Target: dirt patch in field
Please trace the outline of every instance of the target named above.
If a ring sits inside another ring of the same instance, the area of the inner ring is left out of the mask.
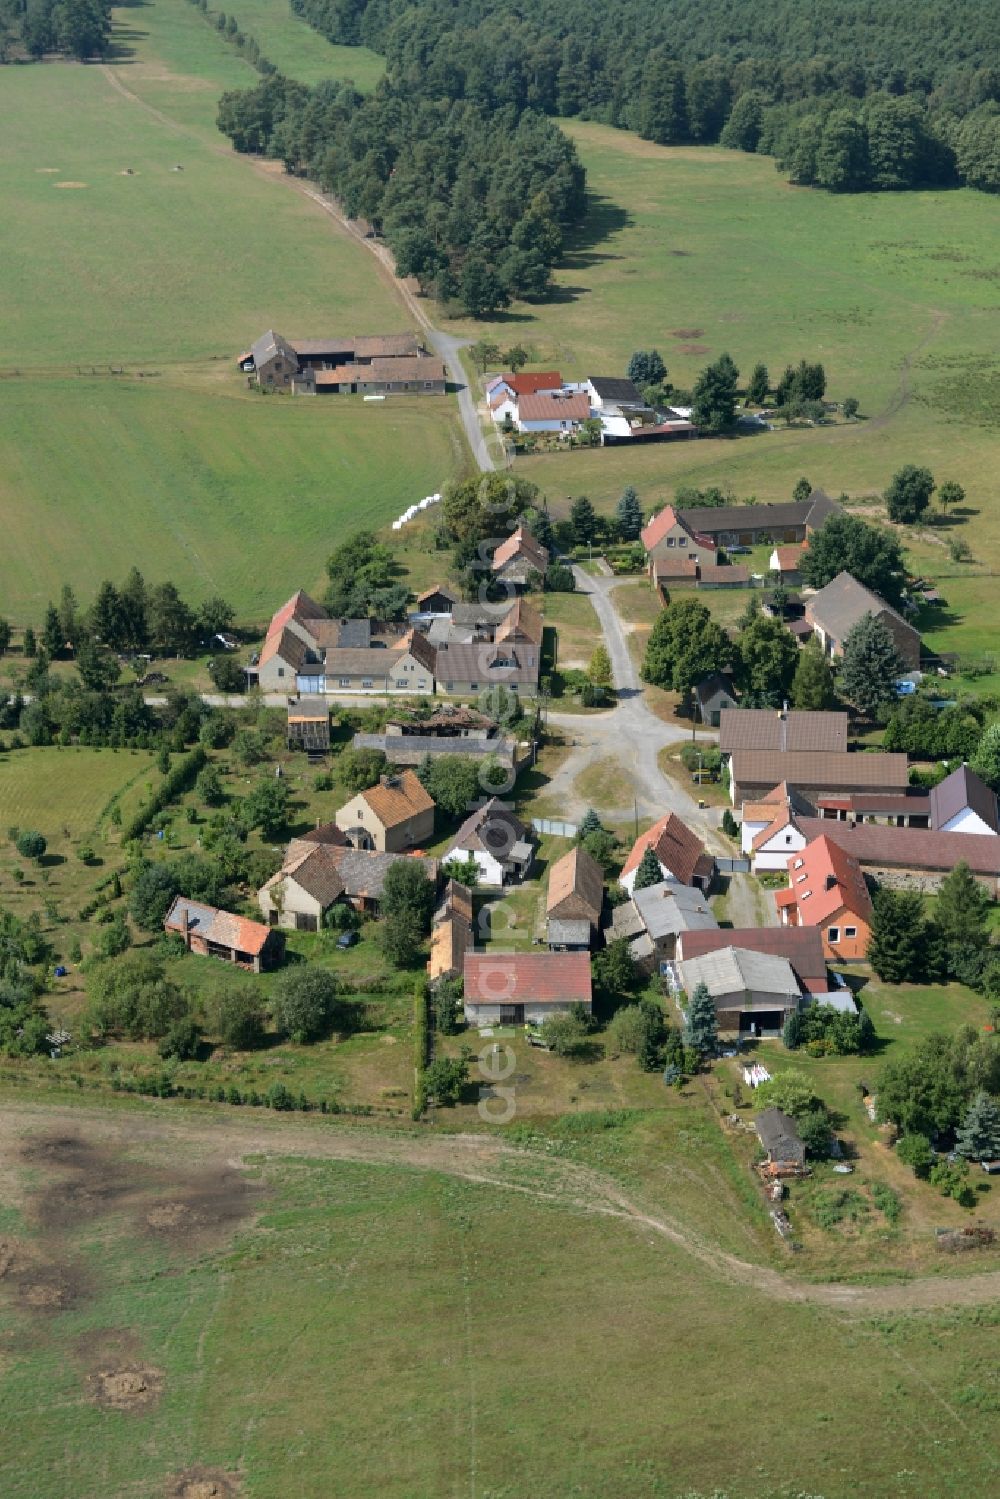
[[[236,1499],[242,1491],[242,1485],[234,1475],[215,1468],[192,1467],[169,1480],[165,1491],[166,1499]]]
[[[64,180],[54,184],[55,188],[66,189],[84,189],[88,187],[88,184],[84,182],[71,180]]]
[[[92,1401],[104,1408],[122,1411],[133,1411],[146,1408],[159,1400],[164,1384],[163,1372],[151,1365],[134,1363],[115,1367],[99,1367],[86,1377]]]
[[[48,174],[57,175],[62,169],[50,167],[35,168],[37,173],[42,174]]]
[[[71,1309],[89,1292],[83,1273],[70,1263],[46,1260],[30,1246],[16,1240],[6,1239],[0,1242],[0,1284],[13,1302],[30,1313],[53,1313]]]
[[[690,329],[680,329],[672,330],[672,336],[683,341],[688,341],[700,339],[704,333],[704,328],[692,328]]]
[[[710,352],[710,347],[703,344],[695,343],[688,343],[682,345],[679,352],[686,355],[702,355]]]

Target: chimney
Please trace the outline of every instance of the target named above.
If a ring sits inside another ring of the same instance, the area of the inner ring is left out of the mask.
[[[186,949],[190,947],[189,928],[189,911],[186,903],[182,906],[181,915],[181,933]]]

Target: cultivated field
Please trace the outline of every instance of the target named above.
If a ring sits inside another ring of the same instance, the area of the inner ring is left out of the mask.
[[[3,70],[8,121],[0,147],[0,187],[6,207],[0,238],[11,291],[0,337],[0,373],[5,417],[0,434],[0,499],[7,527],[0,565],[0,612],[19,623],[39,623],[46,599],[69,579],[84,598],[103,577],[123,575],[134,561],[152,578],[169,576],[194,597],[221,590],[243,613],[264,617],[278,595],[319,579],[326,554],[347,529],[387,522],[463,467],[464,451],[451,402],[402,398],[373,407],[358,401],[320,403],[250,396],[234,357],[269,325],[293,333],[403,329],[410,320],[365,250],[275,172],[234,156],[213,125],[218,94],[257,77],[192,6],[177,0],[157,0],[118,13],[121,56],[110,67],[55,64]],[[287,33],[316,56],[339,53],[287,12]],[[277,1],[255,0],[277,30]]]

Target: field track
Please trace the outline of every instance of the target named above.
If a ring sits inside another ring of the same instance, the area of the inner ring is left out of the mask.
[[[887,1286],[856,1286],[833,1283],[810,1284],[728,1253],[667,1215],[627,1195],[611,1177],[595,1169],[506,1145],[496,1135],[391,1133],[325,1121],[309,1126],[266,1118],[249,1121],[230,1114],[178,1117],[137,1107],[126,1112],[76,1106],[2,1102],[0,1106],[0,1157],[10,1160],[27,1137],[59,1130],[136,1152],[165,1144],[176,1145],[179,1156],[193,1151],[220,1158],[238,1169],[251,1157],[289,1157],[352,1161],[439,1173],[590,1214],[617,1219],[641,1231],[657,1235],[688,1254],[723,1281],[752,1290],[770,1300],[808,1304],[850,1314],[870,1316],[986,1304],[1000,1298],[1000,1270],[960,1277],[921,1277]],[[539,1186],[506,1178],[506,1167],[537,1167]]]

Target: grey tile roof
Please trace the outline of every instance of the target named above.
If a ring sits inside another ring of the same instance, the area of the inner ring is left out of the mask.
[[[796,1005],[801,993],[799,984],[789,961],[783,957],[742,948],[727,947],[697,957],[681,960],[680,969],[685,990],[690,995],[699,984],[704,984],[713,998],[734,994],[756,992],[784,997]]]
[[[854,624],[869,613],[876,615],[888,613],[915,637],[919,632],[882,598],[857,580],[848,571],[842,571],[806,602],[807,619],[821,626],[823,630],[841,643]]]
[[[794,1120],[777,1108],[768,1108],[758,1115],[754,1122],[755,1128],[761,1143],[770,1158],[774,1160],[805,1162],[805,1147]]]
[[[774,751],[779,753],[802,751],[829,752],[847,752],[849,714],[842,712],[792,710],[784,714],[768,709],[727,708],[721,710],[719,746],[723,754],[738,750]]]
[[[475,642],[468,644],[451,643],[438,645],[435,671],[439,682],[477,683],[484,686],[496,681],[507,685],[537,685],[539,673],[540,649],[531,643],[506,643],[498,645],[487,642]]]
[[[643,399],[638,389],[632,381],[626,378],[594,376],[592,375],[587,378],[597,394],[602,401],[621,402],[628,404],[643,405]]]
[[[547,922],[547,940],[550,946],[589,947],[591,935],[591,924],[586,920],[549,918]]]

